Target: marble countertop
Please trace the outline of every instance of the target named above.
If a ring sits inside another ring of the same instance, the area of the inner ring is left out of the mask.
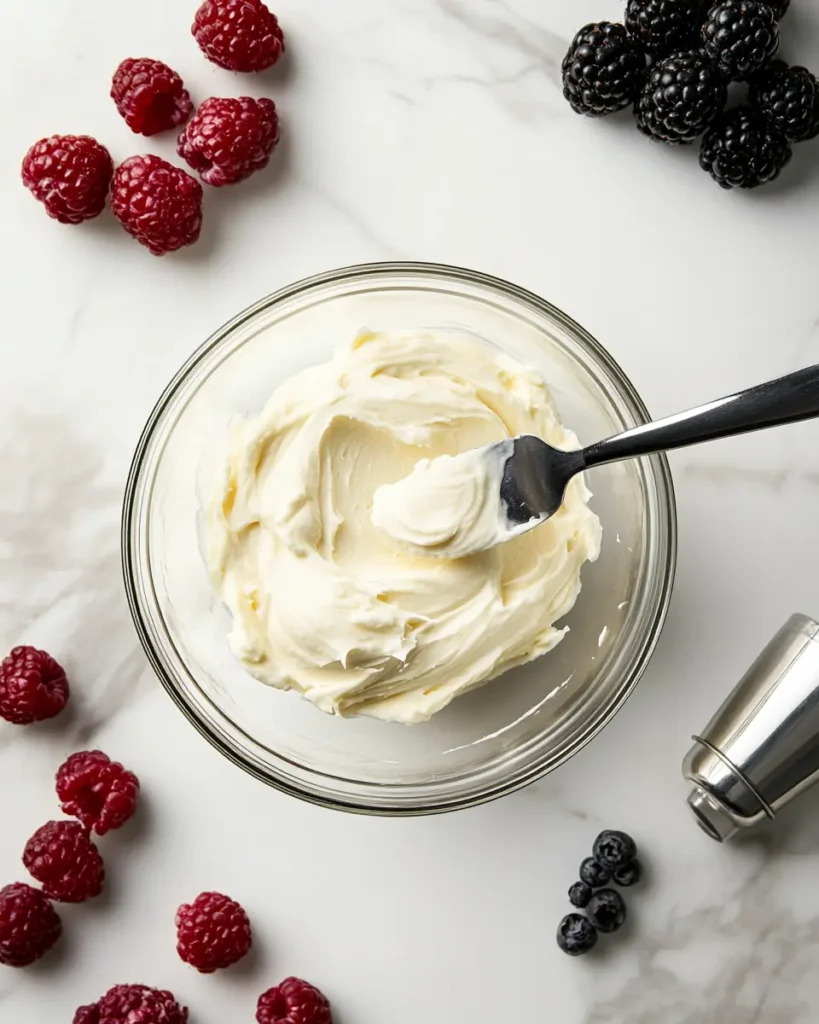
[[[104,842],[110,877],[107,896],[63,912],[66,934],[59,952],[28,971],[0,970],[0,1021],[59,1024],[116,982],[139,982],[171,988],[190,1006],[192,1024],[252,1021],[257,993],[292,972],[320,984],[338,1007],[337,1024],[481,1024],[558,1021],[562,1024],[814,1024],[819,933],[819,798],[810,796],[758,838],[720,848],[688,818],[680,766],[691,733],[702,726],[765,641],[792,610],[817,615],[819,455],[813,424],[678,453],[672,460],[681,524],[678,577],[667,627],[645,678],[616,720],[564,768],[523,792],[469,813],[412,821],[361,819],[299,805],[245,776],[206,745],[170,703],[148,666],[131,626],[119,575],[120,496],[137,435],[163,385],[204,336],[245,305],[300,276],[352,262],[407,258],[468,265],[525,285],[571,313],[613,351],[655,414],[666,413],[819,360],[819,141],[803,145],[782,181],[751,194],[724,193],[699,170],[694,152],[652,148],[623,117],[597,123],[574,116],[560,94],[559,65],[570,36],[586,21],[620,16],[619,0],[281,0],[276,9],[288,34],[288,59],[274,74],[240,79],[205,63],[188,33],[194,0],[142,0],[139,5],[90,0],[7,0],[0,37],[3,360],[0,378],[0,647],[35,642],[64,662],[74,684],[73,713],[49,725],[26,730],[0,724],[0,884],[25,877],[19,859],[24,840],[56,811],[52,774],[68,751],[97,745],[139,772],[145,792],[140,819]],[[166,60],[182,73],[195,96],[269,93],[281,107],[285,136],[271,171],[234,190],[209,193],[201,245],[164,261],[149,256],[108,217],[73,230],[49,221],[18,184],[19,162],[29,143],[51,132],[88,132],[105,141],[118,161],[136,152],[173,153],[173,140],[132,138],[106,96],[118,60],[145,53]],[[631,925],[603,956],[571,961],[553,943],[576,863],[605,826],[630,829],[645,850],[650,880],[630,898]],[[208,887],[242,900],[255,923],[258,953],[246,967],[211,977],[197,976],[174,955],[173,909]],[[784,53],[795,61],[819,66],[819,6],[793,0]]]

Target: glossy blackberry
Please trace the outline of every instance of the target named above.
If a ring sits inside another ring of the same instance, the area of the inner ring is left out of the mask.
[[[634,840],[626,833],[614,830],[605,830],[598,835],[593,845],[593,852],[595,859],[611,872],[626,865],[635,859],[637,850]]]
[[[624,887],[629,887],[639,882],[642,876],[642,866],[639,860],[635,859],[626,865],[617,869],[613,872],[612,879],[617,885]]]
[[[819,83],[811,72],[800,66],[790,67],[781,61],[774,61],[752,80],[749,91],[749,101],[765,118],[769,125],[783,134],[788,141],[796,142],[811,138],[819,133]]]
[[[719,0],[709,11],[702,32],[705,51],[725,76],[733,80],[745,81],[770,61],[778,51],[780,39],[776,17],[771,6],[757,0]]]
[[[569,900],[572,905],[579,908],[584,908],[588,903],[593,893],[593,888],[583,881],[578,881],[571,886],[568,891]]]
[[[791,146],[781,133],[770,127],[761,114],[752,107],[744,105],[726,110],[703,137],[700,154],[700,166],[709,172],[722,188],[753,188],[774,180],[792,156]]]
[[[645,57],[628,36],[623,25],[606,22],[588,24],[577,33],[563,61],[562,68],[564,96],[577,113],[593,116],[600,116],[620,110],[632,103],[638,93],[645,68]]]
[[[592,888],[599,888],[608,884],[611,877],[610,871],[592,857],[588,857],[582,861],[579,872],[580,880]]]
[[[723,78],[709,59],[700,52],[691,51],[672,55],[660,60],[650,68],[646,82],[635,104],[635,120],[640,131],[649,137],[671,144],[688,144],[700,136],[723,108],[727,98],[727,88]]]
[[[611,889],[602,889],[595,893],[591,898],[587,906],[586,911],[589,921],[599,932],[610,933],[619,929],[626,920],[626,906],[622,896],[617,892]]]
[[[662,57],[695,45],[704,19],[705,0],[628,0],[625,17],[625,23],[628,33],[640,48],[654,57]]]
[[[566,953],[573,956],[581,955],[591,950],[595,946],[598,937],[596,929],[586,917],[576,913],[572,913],[564,917],[558,926],[557,935],[558,946]]]

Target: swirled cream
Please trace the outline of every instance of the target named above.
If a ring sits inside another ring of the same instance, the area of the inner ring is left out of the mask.
[[[590,494],[579,476],[570,483],[563,506],[548,522],[508,542],[467,557],[432,557],[416,552],[372,522],[375,491],[406,478],[420,461],[452,456],[519,434],[537,434],[558,448],[577,447],[577,438],[561,425],[542,378],[470,335],[421,332],[361,333],[324,364],[299,372],[276,389],[261,414],[234,423],[229,435],[224,470],[206,498],[205,551],[213,586],[232,614],[231,649],[248,671],[265,684],[297,691],[325,712],[346,716],[363,715],[407,723],[423,722],[458,696],[554,648],[567,630],[555,624],[571,609],[580,590],[580,567],[599,556],[601,523],[587,505]]]

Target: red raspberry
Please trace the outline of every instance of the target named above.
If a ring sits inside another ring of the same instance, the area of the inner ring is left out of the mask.
[[[182,960],[193,966],[202,973],[211,973],[220,968],[226,968],[243,958],[251,948],[252,940],[250,923],[246,913],[238,903],[219,893],[207,892],[199,895],[192,904],[179,906],[176,916],[177,938],[177,950]]]
[[[165,63],[148,58],[129,58],[121,63],[114,74],[111,95],[119,112],[133,132],[148,136],[180,126],[188,120],[193,110],[193,104],[180,76]]]
[[[199,172],[206,183],[213,186],[222,186],[240,182],[267,165],[272,151],[279,139],[278,119],[274,103],[267,99],[256,100],[249,97],[238,98],[212,98],[204,101],[188,126],[179,137],[178,153],[194,169]]]
[[[47,653],[30,646],[18,646],[12,650],[0,665],[0,717],[11,723],[23,725],[51,718],[59,714],[65,706],[69,698],[69,686],[64,669]]]
[[[260,996],[258,1003],[256,1017],[258,1024],[332,1024],[332,1015],[330,1003],[318,989],[303,980],[292,977],[282,982],[278,987],[272,988]]]
[[[139,792],[139,782],[136,776],[117,762],[113,762],[100,750],[74,753],[59,769],[56,776],[56,788],[63,812],[78,819],[86,829],[95,831],[99,836],[119,828],[131,818],[136,809]]]
[[[62,923],[56,911],[49,900],[41,891],[23,883],[15,883],[0,889],[0,964],[15,967],[24,967],[39,959],[56,943],[62,932]]]
[[[105,875],[102,857],[83,826],[77,822],[67,821],[51,821],[37,830],[26,845],[23,856],[23,863],[34,878],[41,884],[46,895],[55,900],[68,903],[81,903],[100,894]]]
[[[113,212],[127,232],[148,248],[155,255],[160,256],[196,242],[201,232],[203,194],[201,185],[186,172],[155,155],[131,157],[118,167],[114,176],[112,199]]]
[[[55,135],[39,141],[30,148],[22,163],[22,182],[45,207],[48,215],[62,223],[76,224],[98,216],[104,209],[113,173],[113,164],[109,151],[90,136]]]
[[[284,36],[277,19],[261,0],[205,0],[195,16],[192,32],[205,56],[220,67],[237,72],[263,71],[275,64],[285,49]]]
[[[80,1007],[75,1014],[73,1024],[185,1024],[188,1020],[188,1009],[178,1003],[172,993],[140,985],[119,985],[110,989],[96,1004]]]

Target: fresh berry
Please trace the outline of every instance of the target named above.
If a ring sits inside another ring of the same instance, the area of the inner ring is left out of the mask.
[[[775,14],[771,7],[757,0],[719,0],[710,10],[702,30],[705,51],[726,77],[735,80],[745,81],[771,60],[779,48],[779,32]]]
[[[121,63],[114,74],[111,95],[119,112],[133,132],[148,136],[180,126],[189,119],[193,111],[193,104],[180,76],[167,65],[160,61],[147,58],[129,58]]]
[[[318,989],[303,980],[291,977],[261,995],[258,1001],[256,1016],[257,1024],[332,1024],[332,1015],[330,1003]]]
[[[599,888],[608,884],[610,880],[610,872],[591,856],[583,860],[580,865],[579,874],[581,881],[593,888]]]
[[[274,103],[269,99],[239,98],[210,98],[203,103],[188,126],[179,137],[178,153],[210,186],[220,186],[238,183],[267,165],[272,151],[279,139],[278,118]]]
[[[39,890],[22,883],[15,883],[0,889],[0,964],[15,967],[25,967],[42,957],[58,940],[62,931],[61,920],[48,898]]]
[[[700,152],[700,164],[724,189],[739,188],[750,189],[774,180],[792,156],[791,148],[785,137],[769,126],[760,113],[748,106],[739,106],[725,111],[710,128],[703,139]]]
[[[629,863],[615,870],[612,876],[613,881],[618,885],[624,887],[629,887],[639,882],[642,875],[642,866],[639,860],[635,859]]]
[[[181,959],[203,973],[211,973],[218,969],[228,967],[242,959],[250,950],[252,943],[251,927],[246,913],[238,903],[219,893],[208,892],[200,894],[192,904],[179,906],[176,917],[177,937],[177,950]]]
[[[704,15],[705,0],[628,0],[625,18],[626,28],[639,48],[655,57],[661,57],[695,46]]]
[[[819,83],[811,72],[800,66],[790,67],[781,61],[774,61],[750,82],[749,101],[765,118],[769,125],[783,134],[788,141],[796,142],[811,138],[819,133]]]
[[[192,29],[194,37],[207,58],[222,68],[237,72],[256,72],[265,70],[276,63],[285,50],[284,36],[277,19],[261,0],[206,0],[197,12]]]
[[[635,841],[624,832],[612,830],[605,830],[599,834],[593,845],[594,858],[607,869],[611,871],[630,863],[636,856],[637,851]]]
[[[105,206],[113,173],[113,164],[109,151],[90,136],[55,135],[34,144],[24,158],[22,166],[22,182],[45,207],[48,215],[62,223],[77,224],[98,216]]]
[[[77,822],[67,821],[51,821],[37,830],[26,845],[23,856],[23,863],[33,877],[42,885],[44,893],[53,900],[69,903],[80,903],[96,896],[101,892],[105,874],[102,858],[85,828]]]
[[[788,10],[790,5],[790,0],[763,0],[763,2],[773,10],[776,18],[780,20]]]
[[[112,988],[95,1004],[81,1007],[76,1011],[73,1024],[185,1024],[188,1020],[188,1010],[177,1002],[172,993],[140,985],[119,985]]]
[[[127,232],[157,256],[161,256],[196,242],[201,234],[203,189],[192,176],[157,156],[133,156],[118,167],[114,176],[112,196],[112,210]]]
[[[557,943],[561,950],[570,955],[577,956],[588,952],[595,946],[598,937],[596,929],[590,921],[581,914],[571,913],[563,918],[558,927],[557,936]]]
[[[645,57],[629,37],[623,25],[605,22],[588,24],[576,34],[562,64],[563,94],[577,113],[595,116],[605,115],[624,108],[634,100],[640,88],[645,69]]]
[[[601,889],[592,896],[586,908],[586,912],[589,920],[599,932],[610,933],[619,929],[623,924],[626,918],[626,905],[621,895],[613,889]]]
[[[651,138],[672,144],[689,144],[702,133],[724,107],[727,97],[727,88],[724,80],[711,62],[701,52],[691,51],[673,55],[659,60],[650,68],[645,85],[635,104],[635,120],[640,131]]]
[[[86,829],[92,830],[100,836],[119,828],[132,817],[136,809],[139,792],[139,781],[135,775],[116,762],[112,762],[101,750],[74,753],[59,769],[56,776],[56,790],[64,813],[78,819]]]
[[[13,724],[24,725],[54,717],[62,711],[69,699],[69,687],[64,669],[46,652],[30,646],[20,646],[13,649],[0,665],[0,717]]]
[[[577,881],[569,889],[568,894],[570,903],[579,908],[584,908],[593,894],[593,888],[583,881]]]

